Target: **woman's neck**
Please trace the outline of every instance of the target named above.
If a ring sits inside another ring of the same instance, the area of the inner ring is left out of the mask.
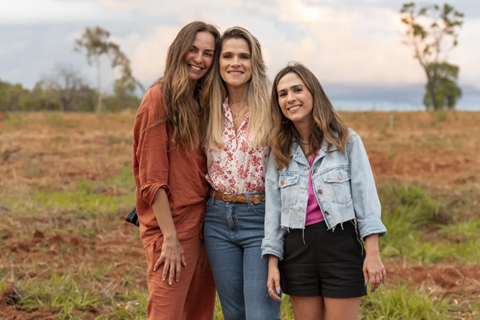
[[[294,123],[294,125],[296,129],[298,134],[298,138],[304,143],[309,141],[311,134],[311,125],[309,121],[304,121],[300,123]]]
[[[231,87],[227,86],[228,91],[229,103],[230,106],[234,105],[237,106],[237,105],[244,106],[246,105],[246,87]]]

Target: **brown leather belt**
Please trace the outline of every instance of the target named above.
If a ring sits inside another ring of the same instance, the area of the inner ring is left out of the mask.
[[[221,200],[225,202],[233,202],[244,203],[248,203],[248,202],[246,194],[234,194],[226,193],[217,192],[211,191],[210,190],[210,195],[214,195],[214,199]],[[250,195],[249,197],[252,204],[259,204],[260,202],[265,200],[265,195],[263,194],[261,195]]]

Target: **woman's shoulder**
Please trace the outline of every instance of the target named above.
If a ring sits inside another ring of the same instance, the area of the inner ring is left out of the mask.
[[[349,126],[348,130],[349,138],[349,143],[351,143],[356,140],[359,136],[358,133],[351,128]]]
[[[163,94],[160,82],[157,82],[146,91],[143,98],[140,106],[138,110],[137,115],[143,114],[156,117],[162,117],[166,115],[166,110],[164,106],[163,99]]]

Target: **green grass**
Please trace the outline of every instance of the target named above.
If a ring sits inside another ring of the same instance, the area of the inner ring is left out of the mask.
[[[454,198],[432,197],[426,189],[420,186],[393,182],[378,189],[383,208],[382,219],[389,232],[380,242],[383,258],[392,257],[429,263],[434,263],[453,258],[463,264],[476,264],[480,259],[480,219],[461,220],[455,212],[460,212],[467,203]],[[49,279],[32,279],[16,275],[13,267],[0,270],[0,291],[10,284],[15,285],[20,300],[19,304],[26,308],[50,306],[59,310],[59,319],[81,319],[93,309],[102,310],[96,319],[144,319],[148,300],[147,288],[136,289],[139,280],[132,264],[131,271],[114,280],[110,275],[115,265],[95,264],[95,267],[73,271],[69,274],[52,274]],[[54,223],[47,230],[42,230],[46,235],[58,233],[77,234],[85,238],[93,238],[101,231],[95,223],[101,218],[112,217],[128,210],[135,203],[134,184],[129,163],[125,163],[123,169],[114,177],[93,182],[87,181],[77,181],[75,190],[64,192],[31,191],[29,199],[9,199],[5,204],[11,211],[34,217],[39,213],[49,212]],[[467,309],[461,310],[459,306],[451,302],[448,296],[440,299],[423,289],[409,290],[405,284],[397,288],[387,286],[363,298],[359,319],[419,319],[454,319],[455,312],[473,311],[480,306],[479,302],[472,302]],[[284,295],[281,307],[282,320],[293,319],[293,313],[288,296]],[[129,290],[124,295],[114,294],[106,288],[111,281],[116,281]],[[424,240],[426,229],[432,230],[440,240]],[[218,299],[214,315],[216,320],[224,319]],[[72,254],[68,243],[58,249],[61,255]],[[104,194],[106,189],[128,190],[117,195]],[[113,264],[120,257],[113,253],[111,260]],[[67,222],[72,218],[77,219],[75,225]],[[459,194],[460,199],[465,199],[466,194]],[[136,229],[136,239],[138,243],[139,235]],[[460,241],[453,236],[461,235]]]
[[[451,305],[448,298],[444,298],[439,300],[424,290],[411,291],[404,285],[392,290],[387,289],[382,293],[369,293],[369,295],[363,298],[360,313],[359,319],[366,320],[385,320],[389,319],[422,320],[431,320],[452,319],[449,315],[449,311],[454,311],[456,307]]]
[[[39,307],[40,308],[47,307],[58,308],[58,319],[81,319],[95,309],[100,315],[94,319],[146,319],[146,306],[148,302],[148,290],[133,290],[123,295],[117,295],[113,296],[108,290],[104,291],[95,291],[79,283],[70,275],[61,275],[52,274],[51,279],[39,282],[26,282],[15,288],[16,294],[18,296],[20,305],[27,308]],[[0,281],[0,288],[3,282]]]
[[[450,217],[446,216],[449,210],[443,208],[448,206],[444,198],[432,199],[425,189],[419,186],[403,184],[392,184],[380,189],[380,196],[384,207],[382,215],[382,220],[388,231],[387,235],[380,240],[382,257],[397,257],[429,263],[437,263],[449,258],[454,258],[464,264],[476,264],[480,259],[480,224],[477,219],[455,224],[450,224]],[[447,236],[439,241],[426,241],[422,239],[427,226],[441,229],[436,236],[462,234],[467,236],[463,242],[451,241]]]

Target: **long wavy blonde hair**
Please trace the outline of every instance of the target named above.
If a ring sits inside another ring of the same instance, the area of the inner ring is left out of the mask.
[[[172,141],[174,147],[180,145],[186,150],[196,148],[200,142],[199,133],[199,128],[200,124],[196,112],[192,106],[192,98],[191,94],[194,90],[191,80],[189,79],[186,61],[186,56],[191,49],[197,33],[202,32],[209,32],[215,38],[215,50],[217,50],[219,42],[220,36],[218,29],[214,26],[201,21],[195,21],[188,24],[181,29],[168,49],[164,77],[159,80],[157,84],[162,87],[164,104],[167,108],[167,119],[159,119],[158,123],[166,120],[173,130]],[[212,71],[211,66],[206,75],[196,84],[198,89],[210,90],[204,86],[204,80]]]
[[[228,39],[242,39],[246,41],[249,47],[252,63],[252,75],[247,85],[246,94],[246,100],[249,111],[248,140],[251,147],[259,147],[267,143],[272,125],[272,119],[269,107],[269,82],[264,61],[262,55],[262,50],[259,41],[249,32],[245,29],[240,27],[232,27],[225,31],[220,40],[219,48],[215,50],[214,60],[212,64],[212,73],[205,78],[206,87],[210,88],[209,92],[204,91],[202,95],[202,104],[207,106],[205,110],[204,137],[204,147],[216,149],[224,146],[224,142],[222,139],[222,134],[225,118],[222,105],[225,100],[228,96],[228,90],[226,84],[220,76],[220,66],[219,59],[222,51],[223,45]]]
[[[331,145],[335,146],[343,153],[350,137],[347,125],[333,107],[331,103],[318,80],[312,72],[303,65],[297,62],[290,62],[286,67],[279,71],[275,78],[272,88],[271,101],[271,111],[274,123],[272,133],[270,140],[271,152],[273,153],[277,167],[280,171],[288,167],[291,151],[292,140],[299,140],[298,133],[293,123],[283,113],[278,103],[278,84],[281,79],[289,73],[295,73],[300,77],[311,94],[313,99],[312,118],[313,118],[310,138],[309,139],[309,150],[316,150],[320,149],[324,138],[329,142],[326,152],[330,152]]]

